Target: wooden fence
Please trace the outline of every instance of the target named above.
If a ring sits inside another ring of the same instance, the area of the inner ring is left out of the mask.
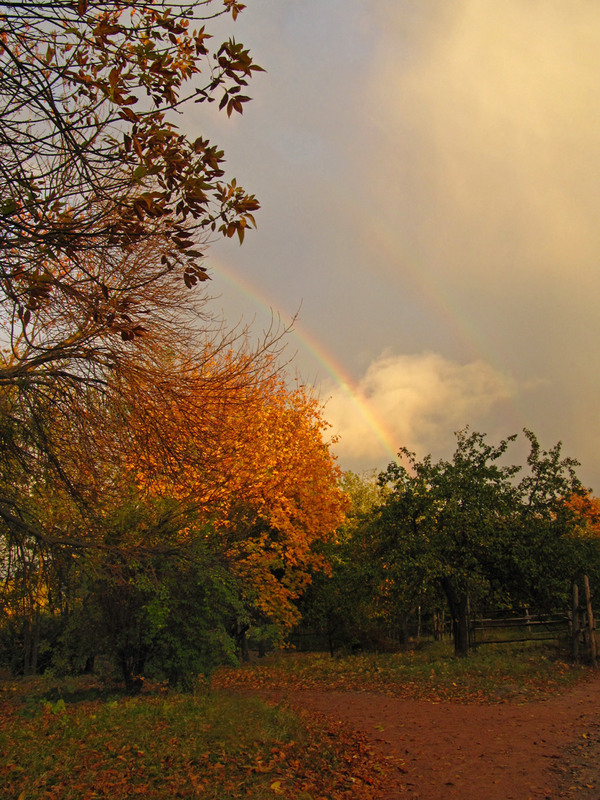
[[[470,622],[470,647],[477,647],[484,644],[522,642],[528,641],[570,639],[571,645],[571,655],[574,661],[579,662],[583,658],[595,666],[598,658],[598,650],[595,631],[595,620],[588,576],[584,575],[579,581],[574,581],[572,585],[572,605],[569,613],[560,613],[544,615],[530,615],[526,610],[521,616],[501,616],[473,617]]]
[[[568,615],[555,614],[551,615],[540,615],[534,616],[526,613],[522,616],[500,616],[480,617],[472,618],[470,626],[470,646],[475,647],[483,644],[520,642],[555,639],[567,636],[570,629],[570,619]]]

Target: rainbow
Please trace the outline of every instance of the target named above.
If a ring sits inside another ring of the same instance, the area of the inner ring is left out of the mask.
[[[470,358],[485,360],[484,350],[489,352],[488,341],[482,347],[481,332],[476,332],[471,324],[450,300],[414,253],[409,252],[390,225],[375,215],[365,217],[361,216],[361,224],[364,240],[369,242],[369,248],[380,255],[379,262],[396,266],[396,271],[403,276],[405,283],[407,278],[416,286],[420,298],[434,310],[436,317],[444,321],[450,329],[456,332]],[[348,214],[352,213],[353,205],[348,204]]]
[[[396,266],[396,271],[402,275],[404,280],[408,278],[416,288],[421,300],[433,310],[433,316],[445,322],[448,328],[456,334],[468,359],[479,360],[492,364],[504,361],[499,355],[493,340],[481,330],[476,328],[439,285],[419,258],[407,248],[391,225],[376,215],[361,215],[360,224],[363,231],[362,238],[369,243],[369,248],[380,255],[379,262]],[[511,404],[516,426],[524,427],[523,411],[519,403],[518,397],[514,397]],[[510,377],[503,371],[507,394],[513,394],[513,387]],[[354,213],[354,206],[351,201],[347,201],[347,210],[348,216]]]
[[[332,381],[345,393],[377,439],[389,461],[396,461],[397,451],[392,436],[383,420],[378,417],[368,400],[341,364],[337,363],[320,341],[302,325],[297,318],[292,320],[292,315],[283,312],[266,294],[259,292],[257,288],[220,259],[215,259],[211,253],[210,261],[211,271],[226,281],[229,285],[264,312],[277,315],[284,324],[293,323],[291,329],[303,347],[321,366]]]

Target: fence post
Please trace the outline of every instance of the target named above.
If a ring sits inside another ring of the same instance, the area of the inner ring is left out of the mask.
[[[530,615],[529,606],[525,606],[525,615],[527,622],[527,632],[531,634],[531,625],[530,623],[531,619]]]
[[[592,606],[589,579],[587,575],[584,575],[583,578],[585,598],[587,617],[587,637],[589,652],[589,656],[592,664],[595,665],[597,658],[597,652],[595,632],[594,618]]]

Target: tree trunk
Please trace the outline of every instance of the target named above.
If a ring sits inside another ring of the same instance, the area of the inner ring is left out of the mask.
[[[574,662],[578,663],[579,661],[580,618],[579,597],[578,585],[576,581],[573,581],[572,588],[572,602],[571,625],[571,642],[572,658]]]
[[[452,625],[454,641],[454,647],[455,655],[462,657],[467,656],[469,652],[469,601],[468,594],[455,588],[449,578],[445,578],[441,580],[441,585],[446,597],[452,619]]]
[[[244,624],[238,623],[237,628],[236,639],[241,661],[245,663],[250,662],[250,657],[247,636],[247,632],[250,628],[250,624]]]
[[[333,659],[335,652],[333,636],[332,634],[328,632],[327,636],[329,648],[330,655]]]
[[[32,676],[37,674],[37,667],[40,633],[40,616],[39,610],[32,613],[31,618],[26,621],[24,632],[24,647],[23,674],[26,676]]]
[[[400,618],[398,624],[397,632],[398,640],[400,645],[407,645],[409,641],[408,626],[408,621],[409,617],[407,614],[403,614]]]
[[[586,605],[586,615],[587,619],[586,636],[588,647],[588,654],[592,665],[596,665],[597,656],[597,652],[594,617],[592,606],[589,579],[587,575],[583,575],[585,601]]]
[[[118,651],[118,658],[125,686],[127,692],[133,694],[139,692],[144,682],[143,674],[147,653],[141,648],[126,645]]]

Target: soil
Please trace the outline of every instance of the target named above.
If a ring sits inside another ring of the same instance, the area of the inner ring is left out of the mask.
[[[591,680],[551,699],[534,702],[489,705],[400,699],[372,693],[305,690],[276,694],[294,707],[319,713],[350,726],[367,738],[371,748],[395,764],[383,794],[374,795],[373,800],[405,800],[410,797],[425,800],[533,800],[563,798],[571,800],[600,800],[600,674]]]

